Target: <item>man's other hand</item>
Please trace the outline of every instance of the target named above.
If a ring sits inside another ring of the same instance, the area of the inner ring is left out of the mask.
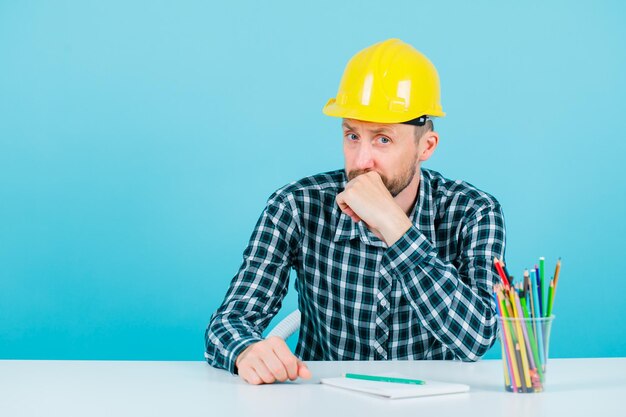
[[[236,366],[240,377],[250,384],[256,384],[273,383],[277,381],[284,382],[288,380],[295,381],[298,377],[308,379],[312,376],[308,367],[293,354],[283,339],[279,337],[273,336],[265,340],[254,343],[249,346],[240,353],[236,360]]]

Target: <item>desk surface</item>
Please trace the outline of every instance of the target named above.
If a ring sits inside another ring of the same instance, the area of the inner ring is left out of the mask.
[[[548,364],[546,391],[540,394],[512,394],[504,391],[501,360],[488,360],[471,363],[443,361],[331,362],[307,362],[315,377],[309,382],[251,386],[224,371],[214,369],[202,362],[69,361],[0,361],[0,416],[273,416],[300,416],[327,417],[345,415],[352,417],[375,416],[503,416],[625,416],[626,408],[621,403],[626,397],[626,358],[603,359],[551,359]],[[420,378],[470,384],[470,393],[397,400],[391,400],[343,390],[319,384],[319,377],[336,376],[346,372],[374,373],[399,371]]]

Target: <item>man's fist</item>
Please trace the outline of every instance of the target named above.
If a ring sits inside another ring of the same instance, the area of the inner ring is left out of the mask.
[[[342,211],[351,217],[355,222],[364,221],[368,228],[377,234],[382,235],[383,240],[390,246],[398,240],[411,226],[411,222],[400,206],[396,202],[382,180],[379,173],[372,170],[353,179],[347,183],[344,191],[337,195],[336,201]]]
[[[248,383],[256,385],[266,383],[283,382],[287,380],[295,380],[299,377],[306,379],[311,378],[311,373],[307,366],[292,353],[283,339],[274,336],[262,341],[254,343],[241,352],[235,361],[239,376]]]

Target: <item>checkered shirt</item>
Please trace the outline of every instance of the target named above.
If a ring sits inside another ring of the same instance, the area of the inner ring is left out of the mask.
[[[505,244],[505,229],[502,209],[495,198],[465,182],[448,180],[436,171],[422,169],[417,201],[410,217],[413,225],[399,240],[389,247],[366,227],[363,222],[356,223],[339,209],[335,200],[347,182],[344,169],[308,177],[283,187],[271,195],[245,250],[243,263],[233,279],[222,304],[213,315],[205,333],[206,359],[211,365],[236,373],[235,361],[240,352],[250,344],[263,339],[262,333],[279,309],[288,287],[290,269],[295,268],[301,323],[296,355],[304,360],[457,359],[467,361],[477,360],[493,345],[497,334],[492,287],[498,280],[493,268],[493,257],[504,258]]]

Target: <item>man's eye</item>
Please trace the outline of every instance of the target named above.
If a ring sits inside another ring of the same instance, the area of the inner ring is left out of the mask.
[[[346,135],[346,138],[350,141],[354,141],[358,139],[357,135],[352,133],[350,133]]]
[[[389,138],[382,136],[379,138],[379,142],[382,144],[386,144],[391,142],[391,140]]]

